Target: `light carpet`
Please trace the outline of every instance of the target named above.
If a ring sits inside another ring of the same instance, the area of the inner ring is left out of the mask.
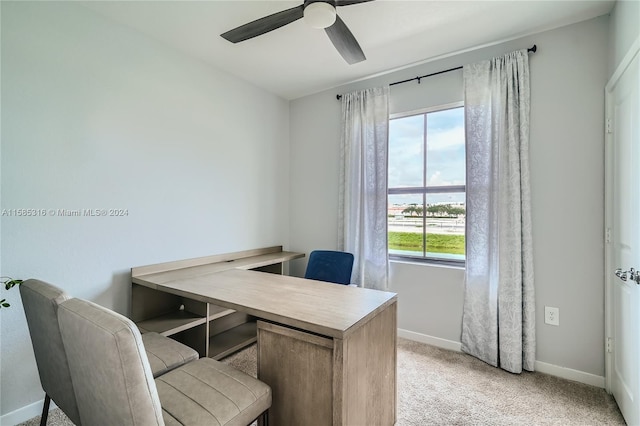
[[[602,389],[539,373],[512,374],[490,366],[470,356],[399,338],[398,345],[398,426],[450,425],[625,425],[624,421],[614,399]],[[249,374],[256,377],[256,350],[254,345],[222,360]],[[57,409],[50,412],[48,426],[68,426],[73,424]],[[39,425],[40,416],[21,424],[27,426]]]

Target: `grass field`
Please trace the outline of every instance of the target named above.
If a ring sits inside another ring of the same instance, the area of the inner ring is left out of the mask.
[[[427,243],[427,252],[436,253],[465,254],[465,235],[449,235],[426,233]],[[390,250],[415,251],[422,251],[422,234],[418,233],[404,232],[389,232],[388,237],[388,245]]]

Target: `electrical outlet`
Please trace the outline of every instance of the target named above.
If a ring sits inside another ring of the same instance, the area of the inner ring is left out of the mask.
[[[550,325],[559,326],[559,308],[545,306],[545,323]]]

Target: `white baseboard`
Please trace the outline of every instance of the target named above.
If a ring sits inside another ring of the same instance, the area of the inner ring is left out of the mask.
[[[605,388],[605,377],[581,371],[555,365],[539,361],[535,361],[535,371],[569,380],[602,388]],[[458,352],[461,352],[461,343],[453,341],[406,330],[402,329],[398,329],[398,336],[407,339]]]
[[[535,371],[582,383],[594,386],[601,388],[605,388],[605,380],[604,376],[600,376],[585,372],[555,365],[539,361],[535,361],[535,366],[534,364]]]
[[[5,426],[13,426],[31,419],[42,414],[44,399],[25,406],[6,414],[0,416],[0,425]],[[52,400],[50,403],[50,411],[58,407],[56,405]]]
[[[459,352],[461,351],[461,343],[424,334],[402,329],[398,329],[398,337],[406,338],[406,339],[423,343],[438,347],[445,349],[454,351]]]

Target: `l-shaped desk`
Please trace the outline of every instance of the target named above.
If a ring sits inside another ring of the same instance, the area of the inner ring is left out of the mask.
[[[159,268],[151,266],[132,269],[132,319],[137,322],[142,330],[159,331],[166,335],[173,335],[198,350],[202,355],[220,358],[242,346],[225,343],[222,351],[217,350],[215,330],[244,328],[248,338],[243,343],[251,342],[251,330],[255,333],[256,324],[246,319],[257,319],[258,365],[258,378],[271,386],[273,393],[273,403],[269,413],[270,424],[277,425],[393,425],[396,420],[396,371],[397,299],[395,293],[339,285],[257,271],[281,272],[281,262],[303,256],[299,253],[283,252],[280,247],[267,249],[272,263],[256,260],[261,254],[225,260],[221,256],[169,263]],[[216,322],[227,321],[226,325],[216,326]]]

